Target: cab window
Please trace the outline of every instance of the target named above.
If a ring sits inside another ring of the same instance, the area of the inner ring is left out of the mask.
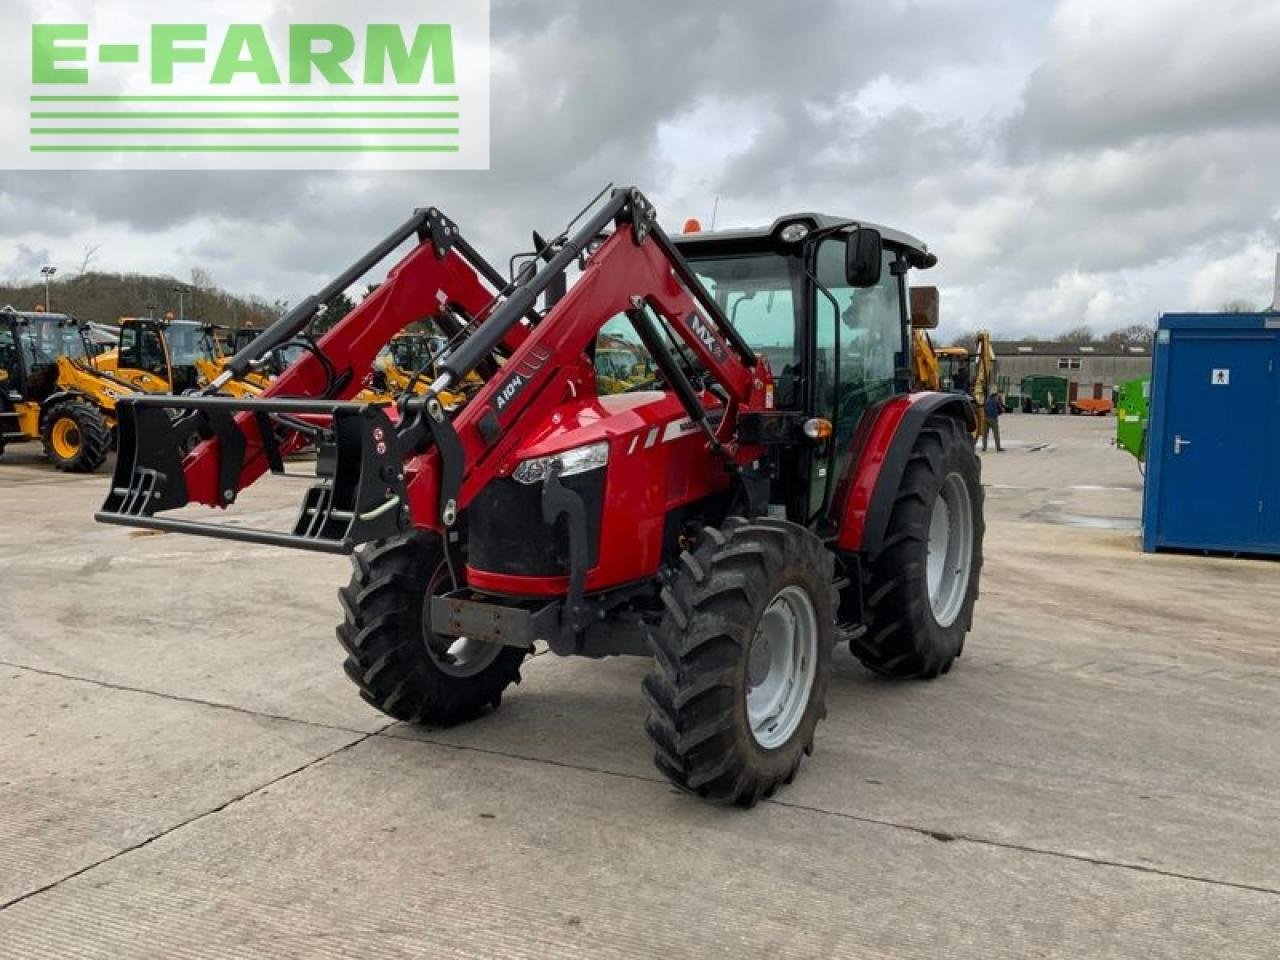
[[[20,381],[20,370],[17,345],[12,326],[0,326],[0,371],[9,382],[10,388]]]
[[[845,239],[835,238],[825,241],[819,249],[816,268],[817,277],[832,295],[835,303],[816,290],[816,404],[818,414],[835,420],[835,450],[846,450],[862,413],[870,406],[892,395],[902,347],[902,326],[900,280],[891,270],[897,254],[886,249],[880,282],[874,287],[862,289],[849,287],[845,278]]]
[[[167,364],[163,347],[157,331],[149,325],[128,325],[121,330],[119,361],[121,368],[146,371],[163,378],[168,376]]]
[[[775,380],[776,402],[780,408],[796,407],[802,401],[799,392],[803,359],[799,347],[802,342],[797,329],[800,313],[795,309],[803,290],[803,275],[798,259],[767,252],[746,255],[718,257],[694,261],[691,265],[700,280],[744,339],[755,351],[768,359]]]

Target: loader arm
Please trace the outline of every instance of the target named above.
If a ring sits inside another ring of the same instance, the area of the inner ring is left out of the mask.
[[[477,272],[456,250],[439,250],[427,236],[394,267],[383,284],[317,341],[328,366],[316,355],[307,351],[262,392],[263,399],[308,399],[348,401],[361,392],[379,351],[406,326],[449,305],[462,308],[471,317],[482,317],[495,297],[481,282]],[[219,482],[220,451],[216,439],[198,446],[184,467],[189,501],[220,507],[234,501],[234,494],[255,482],[272,466],[262,442],[259,418],[250,410],[235,415],[235,426],[244,437],[245,446],[242,467],[233,489]],[[290,341],[303,330],[317,311],[305,312],[305,308],[280,320],[227,363],[228,372],[219,377],[207,393],[226,384],[235,370],[268,353],[267,344]],[[521,342],[526,328],[518,326],[501,343],[510,350]],[[304,439],[296,435],[284,440],[282,456],[302,447]],[[417,229],[411,219],[395,236]],[[330,369],[337,374],[337,383],[331,382]]]
[[[594,256],[580,280],[530,334],[497,377],[490,380],[455,418],[451,426],[459,439],[464,475],[456,491],[441,489],[444,449],[437,445],[406,463],[409,505],[414,518],[436,517],[441,523],[452,500],[452,514],[461,510],[495,477],[500,466],[526,436],[516,426],[523,417],[535,422],[551,415],[568,396],[592,388],[593,371],[585,361],[585,351],[611,317],[626,313],[636,322],[651,308],[689,347],[730,398],[727,408],[715,431],[716,443],[728,444],[735,431],[738,411],[745,405],[764,407],[764,385],[770,380],[766,365],[751,354],[753,367],[730,346],[724,334],[703,314],[689,289],[676,277],[667,248],[654,232],[640,243],[633,223],[622,223]],[[683,400],[693,421],[710,430],[702,401],[692,389]],[[745,449],[734,456],[739,463],[753,459],[756,453]],[[408,402],[411,409],[425,409],[429,396]],[[466,376],[465,361],[445,376]],[[502,318],[494,316],[489,333],[495,336]],[[448,370],[451,357],[442,364]]]
[[[772,380],[766,362],[755,356],[657,223],[652,205],[636,190],[617,190],[538,271],[525,271],[496,298],[479,280],[495,278],[492,270],[464,241],[454,225],[432,210],[410,221],[320,294],[295,308],[234,357],[206,393],[212,394],[276,345],[298,336],[332,288],[344,289],[407,236],[417,232],[420,242],[391,272],[386,282],[319,340],[316,351],[297,359],[259,398],[195,397],[136,398],[121,403],[121,457],[100,521],[340,552],[409,527],[448,528],[479,491],[502,470],[505,458],[527,437],[528,425],[553,415],[555,406],[595,384],[587,349],[605,323],[622,313],[630,317],[686,411],[731,470],[756,458],[757,449],[733,442],[740,411],[771,408]],[[283,473],[283,457],[305,443],[301,433],[276,427],[285,418],[329,425],[318,471],[322,483],[311,489],[291,535],[156,518],[154,514],[195,502],[222,508],[267,471]],[[478,319],[440,365],[441,373],[423,396],[402,396],[396,411],[353,401],[382,348],[409,323],[443,313],[448,307]],[[452,421],[447,417],[439,396],[491,360],[500,348],[508,359]],[[675,333],[721,390],[715,397],[699,392],[658,335],[658,322]],[[538,296],[563,280],[566,272],[610,226],[613,233],[590,255],[580,281],[543,317],[533,309]],[[717,427],[710,424],[706,403],[723,408]],[[203,438],[187,456],[179,455],[194,435]]]

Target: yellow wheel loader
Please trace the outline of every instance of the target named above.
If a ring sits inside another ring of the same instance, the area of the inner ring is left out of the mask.
[[[412,390],[415,395],[425,395],[434,377],[432,368],[443,359],[448,344],[444,338],[418,333],[406,333],[395,336],[378,355],[375,365],[373,391],[394,397]],[[461,386],[461,390],[443,391],[437,396],[445,410],[451,412],[460,409],[467,399],[482,383],[481,379],[473,374]]]
[[[61,314],[23,313],[7,308],[0,310],[0,453],[7,443],[40,441],[49,460],[62,472],[93,473],[104,463],[113,445],[116,400],[133,392],[133,386],[96,367],[86,326]]]
[[[168,321],[145,318],[123,318],[120,323],[118,349],[99,358],[99,365],[144,392],[182,394],[206,387],[221,374],[227,359],[218,338],[218,331],[213,325],[186,321]],[[244,398],[259,395],[266,386],[267,380],[251,374],[242,379],[232,380],[221,389],[225,395]]]

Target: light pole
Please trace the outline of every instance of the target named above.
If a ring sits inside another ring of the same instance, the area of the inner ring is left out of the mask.
[[[46,296],[45,299],[45,313],[50,312],[50,281],[57,271],[56,267],[50,265],[42,266],[41,273],[44,278]]]
[[[185,295],[185,291],[183,287],[179,286],[174,286],[173,291],[179,296],[179,314],[178,318],[180,322],[185,320],[185,303],[184,299]]]

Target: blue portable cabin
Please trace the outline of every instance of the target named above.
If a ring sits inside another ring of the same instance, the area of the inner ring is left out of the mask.
[[[1232,553],[1280,555],[1280,312],[1239,314],[1165,314],[1160,319],[1153,359],[1149,441],[1143,512],[1143,550],[1172,549]]]

